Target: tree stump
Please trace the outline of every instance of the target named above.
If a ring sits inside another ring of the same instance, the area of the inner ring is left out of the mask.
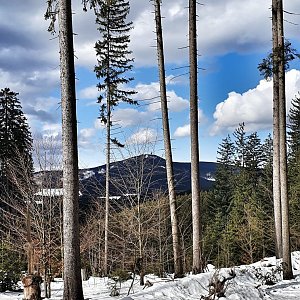
[[[42,282],[42,278],[40,276],[36,275],[27,275],[22,278],[22,281],[24,289],[24,296],[23,300],[41,300],[41,292],[40,283]]]

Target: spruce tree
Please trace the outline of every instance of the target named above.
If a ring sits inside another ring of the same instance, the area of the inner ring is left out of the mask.
[[[94,9],[96,16],[96,22],[98,25],[98,30],[103,38],[97,42],[95,46],[98,64],[95,68],[96,77],[100,80],[97,86],[101,93],[98,98],[98,102],[101,106],[100,113],[100,119],[106,126],[106,171],[105,206],[106,210],[105,221],[105,237],[104,274],[107,275],[108,257],[108,230],[110,174],[110,160],[111,142],[117,145],[121,145],[115,138],[111,139],[112,113],[113,108],[121,102],[132,104],[138,103],[130,98],[136,92],[123,87],[129,84],[134,78],[128,77],[124,74],[132,69],[132,59],[127,57],[132,53],[128,48],[130,40],[129,32],[132,27],[132,22],[125,22],[130,10],[129,2],[124,0],[99,0],[94,2]]]
[[[247,135],[246,137],[245,127],[244,123],[240,123],[238,128],[234,131],[233,135],[235,139],[235,154],[236,152],[235,159],[235,164],[237,168],[241,168],[245,167],[246,151]]]
[[[32,178],[33,171],[32,150],[32,140],[30,131],[26,117],[25,117],[18,97],[18,93],[13,92],[8,87],[0,90],[0,170],[0,177],[3,184],[9,184],[9,170],[13,168],[14,169],[20,168],[21,163],[26,165],[26,174],[22,174],[25,179]],[[16,158],[22,158],[22,162]],[[12,186],[8,187],[12,189]],[[6,188],[7,191],[8,186]]]
[[[249,177],[250,181],[254,189],[257,185],[261,174],[261,170],[263,165],[263,150],[260,138],[258,136],[257,132],[254,132],[249,135],[247,139],[246,147],[245,160],[245,168],[246,168],[249,175]]]
[[[300,234],[299,215],[300,205],[299,201],[300,197],[300,176],[299,172],[300,164],[300,95],[298,94],[292,101],[292,106],[289,112],[288,134],[289,156],[288,165],[289,163],[289,181],[290,203],[291,230],[292,236],[292,246],[294,249],[299,248],[300,242]]]
[[[272,140],[267,140],[263,145],[256,132],[248,134],[245,132],[244,124],[240,124],[233,134],[234,138],[232,142],[230,134],[223,140],[218,149],[216,179],[214,187],[214,196],[210,201],[210,215],[207,228],[205,234],[205,243],[211,252],[211,256],[218,265],[231,265],[241,263],[251,262],[262,257],[270,247],[270,210],[270,196],[265,201],[264,196],[270,192],[270,169],[272,166]],[[265,166],[269,168],[267,174],[264,173]],[[260,187],[268,190],[261,193]],[[213,248],[213,245],[219,246]]]
[[[98,30],[103,38],[97,42],[95,46],[97,56],[98,64],[95,68],[96,77],[101,80],[97,86],[99,90],[102,94],[98,97],[98,101],[101,105],[101,113],[100,115],[101,121],[107,124],[113,108],[121,102],[125,102],[131,104],[136,104],[138,103],[130,98],[136,92],[123,87],[132,81],[134,77],[127,77],[125,73],[132,70],[132,66],[133,59],[128,57],[132,52],[127,48],[130,41],[129,31],[132,29],[132,22],[125,22],[130,10],[129,2],[124,0],[98,0],[95,8],[96,18],[96,22],[98,25]]]
[[[229,254],[224,252],[229,248],[229,237],[226,226],[228,219],[234,186],[234,160],[235,148],[230,136],[229,134],[226,138],[224,138],[218,148],[217,155],[217,163],[218,163],[215,176],[215,182],[213,192],[208,199],[206,216],[207,220],[204,232],[204,240],[203,244],[206,253],[210,253],[210,257],[214,263],[219,267],[222,265],[228,265]]]
[[[216,179],[214,187],[214,191],[216,199],[215,203],[218,207],[222,209],[223,214],[225,215],[231,200],[231,196],[233,187],[233,183],[232,181],[234,174],[234,153],[235,148],[230,136],[229,135],[223,139],[217,150],[217,164],[218,162],[216,173]]]
[[[289,119],[288,128],[289,128],[288,133],[289,155],[289,161],[293,163],[299,163],[300,159],[300,94],[298,94],[292,101],[292,106],[289,112],[288,119]]]
[[[260,196],[263,201],[264,206],[264,210],[266,214],[272,215],[273,205],[272,179],[273,173],[272,175],[273,161],[273,141],[271,135],[269,134],[267,138],[264,141],[262,145],[262,166],[260,170],[260,177],[259,186]]]

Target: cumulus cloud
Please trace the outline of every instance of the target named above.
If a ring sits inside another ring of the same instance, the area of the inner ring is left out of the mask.
[[[155,129],[147,128],[142,128],[140,129],[129,137],[126,141],[127,144],[145,144],[152,143],[156,141],[157,141],[158,135],[157,131]]]
[[[178,138],[190,136],[190,125],[189,123],[182,126],[177,127],[174,133],[174,137],[178,137]],[[198,121],[200,124],[206,121],[206,118],[202,110],[199,109],[198,112]]]
[[[105,125],[100,121],[101,120],[97,118],[94,122],[94,128],[99,129],[104,129],[105,127]]]
[[[42,131],[42,137],[47,138],[51,138],[49,137],[56,138],[61,136],[62,128],[60,123],[47,123],[43,125],[42,128],[41,133]]]
[[[144,124],[150,122],[150,121],[153,116],[147,112],[137,110],[137,109],[130,108],[126,108],[124,109],[119,109],[114,111],[112,116],[113,122],[114,122],[123,127],[127,127],[139,125]]]
[[[60,119],[59,100],[52,96],[57,94],[59,90],[59,52],[57,35],[51,36],[47,31],[49,22],[44,20],[46,1],[26,0],[28,1],[10,0],[1,6],[0,31],[1,38],[0,45],[0,80],[2,87],[6,86],[19,93],[23,109],[27,116],[31,127],[37,130],[41,130],[44,124],[57,124]],[[271,41],[270,1],[252,0],[229,0],[225,1],[211,0],[203,6],[198,6],[198,50],[204,56],[211,56],[239,52],[256,52],[270,48]],[[134,65],[139,66],[156,66],[157,62],[155,44],[153,5],[149,1],[132,0],[129,18],[133,21],[134,28],[131,33],[130,49],[135,60]],[[178,50],[178,48],[187,46],[188,37],[186,0],[163,1],[162,8],[165,58],[166,63],[184,65],[188,59],[188,49]],[[77,67],[82,67],[92,70],[96,62],[94,46],[95,42],[100,36],[96,28],[94,11],[82,12],[81,0],[73,3],[73,10],[75,54],[77,58],[75,62]],[[114,114],[116,119],[122,120],[124,126],[134,126],[138,122],[146,120],[150,122],[160,107],[159,103],[153,103],[135,111],[126,111],[116,110]],[[167,77],[168,88],[169,109],[174,113],[188,108],[188,101],[175,93],[169,86],[180,83],[185,77],[173,78]],[[158,83],[137,86],[139,99],[159,96]],[[216,112],[216,122],[214,128],[215,133],[219,131],[224,127],[222,113],[228,104],[225,100],[223,109],[220,105]],[[95,99],[97,95],[97,88],[85,87],[78,94],[81,99]],[[286,36],[300,41],[297,27],[286,23]],[[300,1],[290,1],[285,4],[285,10],[295,12],[300,11]],[[289,20],[297,23],[297,16],[289,15]],[[231,94],[229,99],[238,98],[238,95]]]
[[[134,88],[137,92],[135,97],[137,100],[141,100],[141,102],[146,99],[144,103],[149,105],[147,107],[148,111],[154,112],[160,110],[161,105],[160,104],[160,90],[158,82],[153,82],[149,84],[139,84]],[[167,92],[168,104],[168,108],[170,111],[177,112],[183,111],[189,107],[189,101],[177,95],[174,90],[168,90]]]
[[[138,93],[133,96],[133,98],[138,101],[140,105],[135,106],[130,104],[130,107],[122,108],[116,108],[112,113],[112,119],[113,123],[117,124],[123,128],[143,125],[144,126],[151,125],[149,124],[161,117],[160,107],[159,86],[160,85],[156,82],[148,84],[139,84],[133,88]],[[174,112],[181,112],[189,107],[189,101],[177,95],[174,90],[169,90],[171,91],[167,91],[168,103],[169,111]],[[91,98],[95,96],[96,89],[93,87],[89,87],[78,92],[80,96],[87,99]],[[99,119],[95,123],[95,128],[103,128],[103,123],[102,125]],[[199,113],[202,115],[202,112]]]
[[[92,143],[91,140],[95,135],[96,133],[96,129],[94,128],[82,128],[84,129],[80,129],[78,135],[78,143],[79,147],[88,148],[89,148]]]
[[[246,126],[246,130],[256,131],[262,129],[270,129],[272,125],[272,81],[261,80],[257,86],[253,89],[251,89],[242,94],[234,92],[229,93],[227,99],[217,105],[213,116],[215,120],[211,132],[212,136],[222,132],[231,131],[239,125],[237,124],[244,122]],[[300,89],[300,71],[292,69],[286,73],[286,90],[287,108],[289,109],[291,101]]]
[[[198,9],[197,13],[198,17],[197,27],[198,31],[198,45],[199,53],[206,56],[218,55],[222,55],[234,52],[250,52],[254,53],[271,48],[271,20],[270,1],[252,0],[229,0],[225,1],[211,0],[203,6],[198,5]],[[188,15],[187,5],[185,0],[164,1],[161,8],[163,19],[162,23],[163,27],[165,58],[167,63],[174,63],[181,64],[188,59],[188,50],[177,49],[188,45],[188,29],[187,25]],[[133,0],[131,3],[132,11],[135,10],[135,15],[132,17],[134,26],[131,45],[137,65],[153,65],[156,61],[156,49],[152,46],[156,45],[155,36],[153,32],[154,21],[153,18],[153,7],[145,2],[144,6],[138,5],[139,0]],[[296,26],[286,24],[286,37],[299,39]],[[300,10],[300,5],[299,1],[291,1],[285,4],[285,10],[296,12]],[[298,23],[295,17],[289,16],[295,23]],[[140,12],[134,8],[140,9]],[[255,21],[252,20],[255,15]]]
[[[271,38],[270,5],[269,1],[253,0],[229,0],[225,1],[211,0],[203,6],[198,6],[198,44],[199,52],[204,55],[221,55],[238,51],[245,52],[255,52],[259,50],[269,48]],[[54,67],[58,67],[58,39],[51,40],[51,35],[47,32],[48,22],[43,19],[46,8],[46,3],[33,0],[27,0],[25,5],[17,0],[10,0],[2,9],[0,24],[0,31],[2,38],[0,44],[0,63],[10,68],[14,67],[24,70],[24,67],[33,68]],[[133,22],[134,27],[131,33],[131,42],[130,47],[137,66],[156,65],[155,35],[153,31],[154,25],[153,5],[149,2],[142,2],[138,0],[131,0],[131,11],[129,17]],[[181,64],[188,59],[187,50],[181,50],[177,48],[187,46],[188,33],[187,22],[188,18],[185,0],[165,1],[162,6],[163,26],[166,62]],[[96,63],[94,46],[96,41],[100,36],[95,23],[95,18],[93,11],[83,12],[81,2],[79,1],[73,4],[73,16],[75,36],[75,53],[78,58],[76,65],[92,68]],[[299,39],[297,28],[286,24],[286,37]],[[285,4],[285,9],[293,12],[300,10],[300,1],[291,1]],[[294,21],[295,16],[288,16]],[[255,15],[255,22],[252,21]]]
[[[176,129],[174,133],[174,137],[183,137],[190,136],[190,124],[186,124],[186,125],[181,126]]]

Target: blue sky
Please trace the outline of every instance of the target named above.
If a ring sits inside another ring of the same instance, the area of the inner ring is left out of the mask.
[[[272,130],[272,83],[262,80],[256,66],[268,53],[271,48],[271,28],[270,13],[271,0],[211,0],[198,7],[198,33],[199,67],[206,69],[199,71],[199,127],[200,159],[204,161],[215,161],[218,144],[229,133],[233,132],[240,122],[244,122],[248,131],[259,131],[262,138]],[[42,19],[46,8],[46,1],[22,1],[13,0],[0,5],[0,76],[1,88],[8,87],[18,93],[29,123],[35,140],[51,138],[59,144],[61,132],[59,97],[59,66],[58,39],[47,32],[48,23]],[[80,167],[90,167],[105,163],[105,132],[98,119],[99,107],[96,103],[97,91],[96,87],[97,82],[93,69],[96,62],[94,47],[95,42],[99,37],[92,12],[84,13],[81,6],[81,0],[73,1],[75,42],[78,112],[78,134]],[[162,8],[167,84],[174,161],[190,161],[189,125],[189,100],[188,75],[177,76],[189,71],[181,67],[188,65],[188,56],[187,49],[178,49],[187,46],[187,0],[164,0]],[[131,33],[130,49],[135,60],[132,75],[136,78],[130,85],[137,91],[136,100],[159,96],[158,79],[154,29],[153,8],[148,0],[130,0],[131,8],[130,18],[133,22],[134,28]],[[126,152],[113,151],[116,158],[148,150],[163,157],[163,149],[159,104],[141,100],[139,107],[120,105],[114,111],[113,118],[121,128],[116,130],[118,139],[126,144]],[[300,89],[300,73],[299,62],[295,62],[287,74],[287,96],[288,108],[291,99]],[[299,27],[289,23],[300,23],[300,16],[286,15],[285,31],[287,36],[300,51]],[[300,14],[300,2],[296,0],[284,1],[285,10]],[[143,145],[147,141],[147,146]]]

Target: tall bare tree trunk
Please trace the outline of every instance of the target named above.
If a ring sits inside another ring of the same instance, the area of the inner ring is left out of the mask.
[[[105,192],[105,216],[104,237],[104,257],[103,268],[104,276],[108,276],[108,242],[109,220],[109,207],[110,185],[110,162],[111,140],[111,115],[110,96],[110,92],[108,92],[107,100],[107,119],[106,130],[107,128],[106,137],[106,176],[105,187],[106,185]],[[108,91],[109,91],[110,87],[108,87]]]
[[[203,268],[201,258],[201,236],[202,238],[201,225],[200,200],[199,164],[199,151],[198,128],[198,112],[197,69],[197,44],[196,21],[196,0],[189,0],[189,52],[190,74],[190,123],[191,145],[191,179],[192,201],[192,213],[193,235],[193,274],[201,273]]]
[[[141,202],[140,195],[141,195],[140,190],[140,188],[137,196],[138,196],[137,210],[138,210],[137,214],[138,228],[138,237],[139,251],[140,273],[140,284],[142,287],[145,283],[144,282],[145,272],[144,267],[143,242],[142,232],[143,228],[142,229],[141,210]]]
[[[156,29],[157,45],[158,63],[159,71],[160,89],[161,105],[162,117],[163,131],[166,165],[169,198],[170,208],[171,222],[172,234],[173,248],[174,262],[174,277],[182,277],[183,273],[182,254],[180,242],[178,221],[177,212],[177,207],[175,189],[174,184],[173,167],[169,123],[166,89],[165,77],[164,56],[163,41],[162,32],[161,17],[160,8],[160,0],[154,0],[155,13]]]
[[[274,213],[275,233],[275,237],[276,257],[281,259],[282,255],[282,222],[281,207],[280,184],[280,163],[279,158],[280,154],[279,143],[280,138],[279,127],[279,83],[278,72],[279,68],[278,49],[278,18],[277,14],[278,8],[278,0],[272,0],[272,29],[273,51],[273,191]]]
[[[287,181],[287,157],[286,134],[286,106],[285,83],[285,60],[284,41],[283,18],[283,5],[282,0],[278,0],[278,8],[277,12],[278,24],[278,40],[279,62],[278,76],[279,78],[279,113],[280,157],[280,177],[281,199],[282,227],[282,245],[283,279],[289,280],[293,278],[291,259],[290,239],[289,216],[288,186]]]
[[[27,248],[27,257],[28,263],[27,261],[28,267],[28,274],[31,275],[32,275],[34,270],[33,265],[33,247],[31,233],[31,223],[30,208],[30,204],[29,199],[27,199],[26,218],[26,224]]]
[[[59,31],[60,63],[61,94],[62,116],[62,135],[63,157],[63,187],[64,191],[63,204],[63,226],[64,248],[64,300],[83,300],[83,294],[81,277],[79,227],[79,189],[78,166],[76,105],[75,80],[74,55],[73,39],[72,20],[71,0],[59,0]]]

